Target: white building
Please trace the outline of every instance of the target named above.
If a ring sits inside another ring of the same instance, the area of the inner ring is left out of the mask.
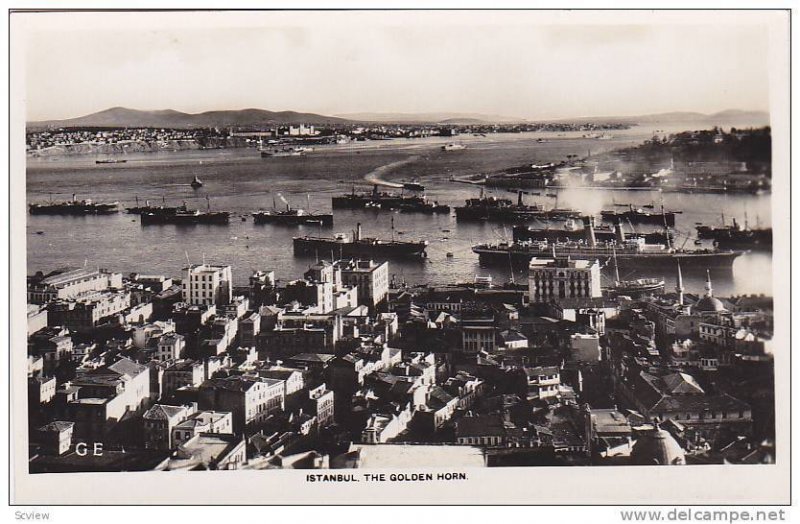
[[[169,333],[162,336],[158,341],[156,358],[160,361],[172,361],[180,359],[185,348],[185,340],[182,335],[175,333]]]
[[[183,301],[192,305],[222,305],[230,303],[233,297],[232,292],[232,275],[231,266],[203,264],[199,265],[193,265],[185,269],[183,284]]]
[[[357,293],[360,304],[374,306],[384,301],[388,295],[389,285],[389,267],[388,262],[375,262],[371,260],[353,260],[339,263],[343,285],[357,286]]]
[[[575,260],[559,258],[555,259],[548,259],[532,258],[529,267],[529,295],[531,303],[537,303],[556,302],[560,299],[581,298],[596,298],[602,296],[601,287],[600,266],[598,260]]]

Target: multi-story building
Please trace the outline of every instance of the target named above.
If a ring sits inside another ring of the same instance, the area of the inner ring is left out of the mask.
[[[205,379],[205,367],[203,362],[191,360],[178,360],[168,366],[163,372],[163,395],[168,396],[172,394],[179,389],[186,386],[193,387],[199,387]]]
[[[231,411],[233,418],[234,430],[238,432],[250,425],[262,422],[270,415],[283,409],[284,401],[284,388],[283,381],[249,376],[232,376],[221,378],[212,378],[203,383],[200,388],[200,409],[211,409],[217,411]]]
[[[300,370],[277,365],[258,370],[258,376],[265,378],[276,379],[284,381],[285,387],[284,393],[286,397],[290,396],[304,388],[304,381],[303,374]]]
[[[90,330],[98,325],[103,319],[122,312],[131,307],[131,295],[129,291],[113,291],[109,290],[93,293],[75,300],[55,302],[48,307],[48,323],[52,326],[63,326],[76,331],[83,331]]]
[[[389,267],[388,262],[377,262],[369,260],[338,261],[337,266],[341,273],[342,284],[356,286],[359,303],[373,307],[385,301],[388,295],[389,285]]]
[[[75,435],[84,438],[101,438],[106,434],[128,413],[138,412],[150,398],[150,369],[125,358],[121,358],[115,363],[91,370],[80,372],[71,383],[71,388],[77,388],[77,398],[68,402],[67,409],[69,420],[76,422]]]
[[[198,265],[192,265],[184,269],[183,289],[182,291],[183,301],[192,305],[222,305],[230,303],[233,297],[233,283],[231,266],[202,264]]]
[[[557,302],[561,299],[586,298],[597,298],[602,296],[601,287],[600,266],[598,260],[574,260],[562,258],[552,259],[532,258],[529,267],[529,299],[531,303],[538,303]]]
[[[461,349],[464,354],[476,354],[483,351],[488,352],[495,352],[497,345],[495,319],[494,314],[489,310],[464,310],[462,313],[461,325],[462,339]]]
[[[528,397],[532,399],[542,399],[555,396],[558,394],[559,387],[561,383],[559,367],[554,366],[541,366],[537,367],[525,367],[524,369],[527,380],[527,385]]]
[[[320,427],[324,427],[333,422],[334,416],[334,392],[328,389],[324,383],[319,386],[308,391],[308,413],[317,418],[317,423]]]
[[[172,441],[174,446],[179,446],[192,439],[193,437],[202,433],[209,434],[233,434],[233,420],[232,413],[228,412],[211,411],[203,410],[191,414],[184,420],[173,427],[172,432]]]
[[[239,322],[239,329],[240,345],[244,347],[255,347],[257,344],[257,338],[261,331],[261,315],[257,312],[253,312],[245,315]]]
[[[102,291],[112,288],[122,288],[122,273],[111,273],[104,270],[81,268],[78,269],[67,269],[54,272],[46,276],[38,274],[28,279],[28,302],[34,304],[44,304],[56,300],[69,300],[74,299],[86,293]]]
[[[42,306],[34,304],[27,304],[27,334],[29,336],[46,327],[47,327],[48,323],[47,309]]]
[[[184,420],[195,411],[196,406],[177,406],[156,404],[143,414],[143,424],[145,443],[145,449],[166,450],[170,450],[177,446],[173,440],[173,429],[176,425]]]
[[[329,282],[318,282],[306,280],[296,280],[288,284],[282,294],[282,300],[286,303],[293,301],[297,301],[300,305],[314,307],[316,313],[322,314],[326,314],[334,310],[333,289],[333,284]]]
[[[180,359],[185,349],[185,339],[182,335],[175,333],[169,333],[160,337],[157,346],[156,358],[161,362],[176,360]]]

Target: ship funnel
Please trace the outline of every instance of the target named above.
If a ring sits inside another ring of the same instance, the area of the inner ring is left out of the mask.
[[[353,239],[357,241],[361,240],[361,223],[357,223],[355,234],[355,239]]]
[[[586,243],[591,247],[596,247],[596,240],[594,228],[594,216],[584,216],[583,219],[584,222],[585,238]]]
[[[522,191],[518,191],[518,197],[517,204],[518,206],[522,206],[523,204],[523,193]]]
[[[626,239],[624,231],[622,227],[622,225],[621,221],[617,221],[615,226],[616,232],[615,230],[617,242],[620,244],[624,243]]]
[[[72,201],[75,202],[76,200],[76,195],[74,192],[72,195]]]

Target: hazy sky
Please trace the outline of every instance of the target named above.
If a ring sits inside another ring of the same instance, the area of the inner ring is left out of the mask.
[[[593,24],[585,17],[555,19],[533,12],[489,16],[483,11],[446,19],[447,13],[390,13],[363,15],[337,12],[312,15],[300,13],[260,13],[232,18],[159,13],[131,16],[119,13],[91,17],[74,14],[27,15],[24,54],[28,120],[76,117],[115,106],[143,109],[172,109],[189,112],[250,107],[335,114],[354,112],[472,112],[535,119],[580,116],[627,115],[675,111],[713,112],[730,108],[767,110],[768,106],[768,35],[765,27],[755,24],[712,24],[708,19],[690,24],[629,22],[619,17],[609,23]]]

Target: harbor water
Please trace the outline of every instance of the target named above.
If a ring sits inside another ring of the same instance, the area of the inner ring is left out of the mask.
[[[27,216],[27,267],[29,273],[85,264],[118,271],[179,276],[186,262],[231,264],[237,284],[244,284],[253,270],[274,270],[280,280],[299,278],[316,257],[295,257],[292,247],[293,236],[348,234],[361,222],[364,236],[429,241],[427,259],[391,262],[390,274],[411,284],[442,284],[471,281],[477,276],[491,275],[496,282],[527,280],[524,270],[513,274],[511,268],[481,267],[471,248],[474,244],[511,240],[511,225],[457,222],[453,213],[434,215],[368,210],[335,210],[333,228],[254,224],[249,213],[284,206],[283,198],[295,207],[330,213],[332,196],[356,190],[371,190],[371,182],[384,181],[396,184],[416,180],[425,185],[428,199],[455,207],[479,195],[480,187],[451,180],[524,164],[564,161],[569,154],[583,156],[639,143],[655,132],[650,128],[637,127],[615,132],[612,140],[583,139],[579,133],[535,133],[361,142],[350,145],[324,146],[299,157],[261,158],[256,148],[129,154],[125,163],[95,164],[95,156],[60,156],[28,158],[26,188],[28,203],[76,198],[120,202],[121,209],[149,201],[154,205],[176,206],[185,201],[189,208],[232,212],[229,225],[141,225],[138,216],[124,213],[107,216]],[[618,204],[649,205],[683,211],[676,217],[677,246],[695,250],[694,229],[696,223],[718,225],[722,217],[761,226],[771,226],[770,195],[681,193],[574,188],[538,190],[540,195],[525,195],[525,203],[574,208],[599,215],[601,209],[624,209]],[[770,253],[747,253],[736,260],[731,271],[712,272],[715,295],[772,293]],[[705,271],[684,272],[684,282],[689,292],[703,292]],[[669,289],[674,287],[675,275],[644,267],[620,276],[663,276]],[[463,150],[443,151],[441,145],[454,140],[467,146]],[[490,193],[502,198],[517,199],[513,190],[494,190]],[[195,175],[204,183],[196,190],[189,185]],[[318,253],[318,257],[330,259],[335,253]]]

